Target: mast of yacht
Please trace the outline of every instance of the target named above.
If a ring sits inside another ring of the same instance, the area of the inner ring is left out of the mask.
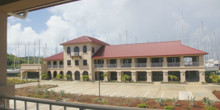
[[[38,64],[40,64],[40,39],[39,41],[39,53],[38,60]]]
[[[28,44],[28,49],[27,52],[28,50],[27,56],[28,54],[28,65],[29,63],[29,41]]]
[[[36,64],[36,54],[35,53],[36,49],[35,44],[35,40],[34,42],[34,64]]]

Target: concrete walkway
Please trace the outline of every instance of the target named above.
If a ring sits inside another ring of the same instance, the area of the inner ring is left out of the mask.
[[[101,82],[101,96],[106,96],[127,97],[136,97],[157,98],[167,98],[171,99],[177,96],[180,100],[184,100],[191,99],[191,97],[195,97],[196,100],[202,100],[204,96],[205,97],[209,97],[212,100],[219,101],[212,93],[213,90],[220,90],[220,85],[206,84],[202,85],[202,84],[195,82],[197,83],[177,84],[162,84],[159,82],[153,83],[155,84],[137,83],[119,83]],[[52,89],[58,92],[58,91],[63,90],[67,93],[84,94],[94,95],[98,95],[98,82],[90,82],[70,81],[41,81],[40,84],[51,84],[58,85],[58,87]],[[36,81],[35,83],[31,83],[25,84],[16,85],[16,88],[37,85]]]

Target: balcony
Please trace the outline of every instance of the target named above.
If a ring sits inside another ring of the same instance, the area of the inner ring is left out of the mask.
[[[95,66],[94,64],[95,68],[103,68],[104,67],[103,64],[95,64]]]
[[[192,66],[199,66],[199,62],[189,62],[185,63],[186,68],[187,67]]]
[[[168,62],[167,65],[169,67],[180,67],[180,62]]]
[[[51,68],[51,65],[47,65],[47,68]]]
[[[53,65],[53,68],[57,68],[57,65]]]
[[[151,67],[163,67],[163,63],[151,63]]]
[[[107,64],[107,67],[110,68],[116,68],[117,66],[117,64]]]
[[[136,63],[135,66],[138,67],[146,67],[146,63]]]
[[[80,52],[71,52],[71,56],[74,57],[80,56],[79,53]]]
[[[59,68],[63,68],[63,65],[59,65]]]
[[[131,63],[122,63],[121,66],[123,68],[130,68],[131,67]]]

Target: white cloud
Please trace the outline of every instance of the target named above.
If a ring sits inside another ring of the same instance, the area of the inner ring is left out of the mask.
[[[31,27],[22,27],[22,24],[9,25],[9,44],[15,44],[19,40],[25,43],[41,39],[42,43],[43,44],[47,43],[50,49],[49,50],[54,54],[55,46],[63,42],[63,38],[66,40],[70,40],[79,36],[84,35],[93,36],[101,40],[106,41],[108,36],[108,43],[113,44],[117,44],[126,43],[125,31],[127,30],[128,34],[128,43],[135,43],[135,36],[137,36],[138,43],[139,42],[158,41],[159,37],[158,33],[160,33],[160,40],[163,41],[176,40],[178,36],[180,16],[182,11],[184,19],[183,26],[184,24],[184,33],[186,44],[194,47],[198,44],[192,41],[198,38],[197,34],[200,27],[200,21],[203,20],[206,29],[204,30],[205,36],[214,31],[217,33],[220,33],[219,24],[220,26],[220,8],[218,5],[220,2],[217,0],[212,0],[208,1],[204,0],[197,0],[193,1],[189,0],[181,0],[177,1],[173,0],[156,0],[158,1],[152,0],[119,0],[83,0],[75,2],[55,7],[50,8],[48,12],[52,15],[45,24],[42,24],[47,26],[47,29],[37,34]],[[9,22],[20,22],[15,20],[9,20]],[[14,36],[21,36],[19,38]],[[120,34],[121,38],[118,38]]]

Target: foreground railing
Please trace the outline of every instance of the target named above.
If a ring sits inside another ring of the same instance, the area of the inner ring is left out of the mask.
[[[7,100],[14,100],[14,110],[18,109],[17,108],[16,100],[17,101],[24,101],[24,110],[27,110],[28,105],[27,102],[37,103],[36,104],[36,110],[39,110],[39,104],[48,104],[49,106],[49,110],[52,110],[52,106],[62,106],[64,109],[65,110],[70,107],[71,108],[78,108],[80,110],[90,109],[97,110],[143,110],[138,108],[121,107],[113,106],[103,105],[91,104],[75,103],[66,102],[56,101],[41,99],[37,99],[25,97],[16,96],[14,97],[0,97],[0,99],[4,100],[4,104],[3,107],[0,107],[0,110],[9,110],[12,108],[7,108],[6,106]]]

